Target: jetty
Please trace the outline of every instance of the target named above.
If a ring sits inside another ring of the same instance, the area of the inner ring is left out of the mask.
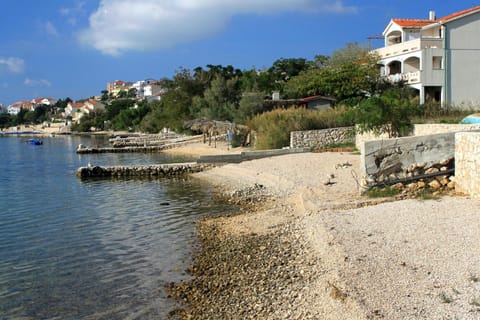
[[[109,139],[110,147],[91,147],[80,144],[75,152],[78,154],[116,153],[153,153],[172,148],[180,147],[192,143],[197,143],[202,140],[202,136],[183,136],[170,133],[165,134],[136,135],[128,136],[119,136]]]
[[[177,177],[188,174],[202,171],[214,167],[214,164],[209,164],[193,162],[187,163],[166,164],[152,165],[140,165],[118,166],[90,166],[77,168],[76,176],[83,179],[92,178],[121,177]]]

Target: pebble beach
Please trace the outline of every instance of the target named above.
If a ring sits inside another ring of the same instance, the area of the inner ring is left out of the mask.
[[[169,314],[171,319],[480,319],[480,226],[478,216],[480,212],[480,201],[463,195],[447,195],[429,200],[412,199],[398,200],[394,198],[372,199],[359,195],[359,166],[360,158],[358,154],[336,152],[293,154],[226,165],[192,175],[199,179],[205,179],[217,187],[218,196],[243,208],[238,214],[205,218],[197,222],[198,247],[194,248],[194,261],[188,271],[192,276],[191,280],[167,285],[167,292],[178,301],[178,307]],[[199,146],[196,152],[203,154],[210,153]]]

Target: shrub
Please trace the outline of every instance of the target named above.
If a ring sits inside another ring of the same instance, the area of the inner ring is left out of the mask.
[[[253,118],[250,123],[251,128],[256,131],[256,143],[255,147],[258,149],[275,149],[289,146],[290,142],[290,131],[314,130],[354,125],[344,116],[346,112],[344,108],[324,110],[326,111],[311,110],[300,108],[293,108],[291,109],[278,109],[264,113]]]

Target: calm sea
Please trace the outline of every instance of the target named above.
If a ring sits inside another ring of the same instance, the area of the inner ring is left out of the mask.
[[[171,158],[161,154],[123,154],[77,155],[75,150],[79,143],[86,145],[106,145],[106,137],[64,137],[45,138],[42,146],[24,144],[25,137],[0,137],[0,319],[162,319],[174,305],[166,296],[162,286],[167,282],[188,278],[184,271],[190,262],[191,248],[194,243],[194,222],[200,215],[222,213],[229,209],[212,201],[212,188],[196,180],[134,179],[80,181],[75,175],[76,168],[89,164],[97,165],[147,164],[188,161],[192,159]]]

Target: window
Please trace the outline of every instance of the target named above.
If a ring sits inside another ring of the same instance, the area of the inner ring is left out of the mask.
[[[432,68],[435,69],[442,69],[442,56],[433,56],[432,63]]]

